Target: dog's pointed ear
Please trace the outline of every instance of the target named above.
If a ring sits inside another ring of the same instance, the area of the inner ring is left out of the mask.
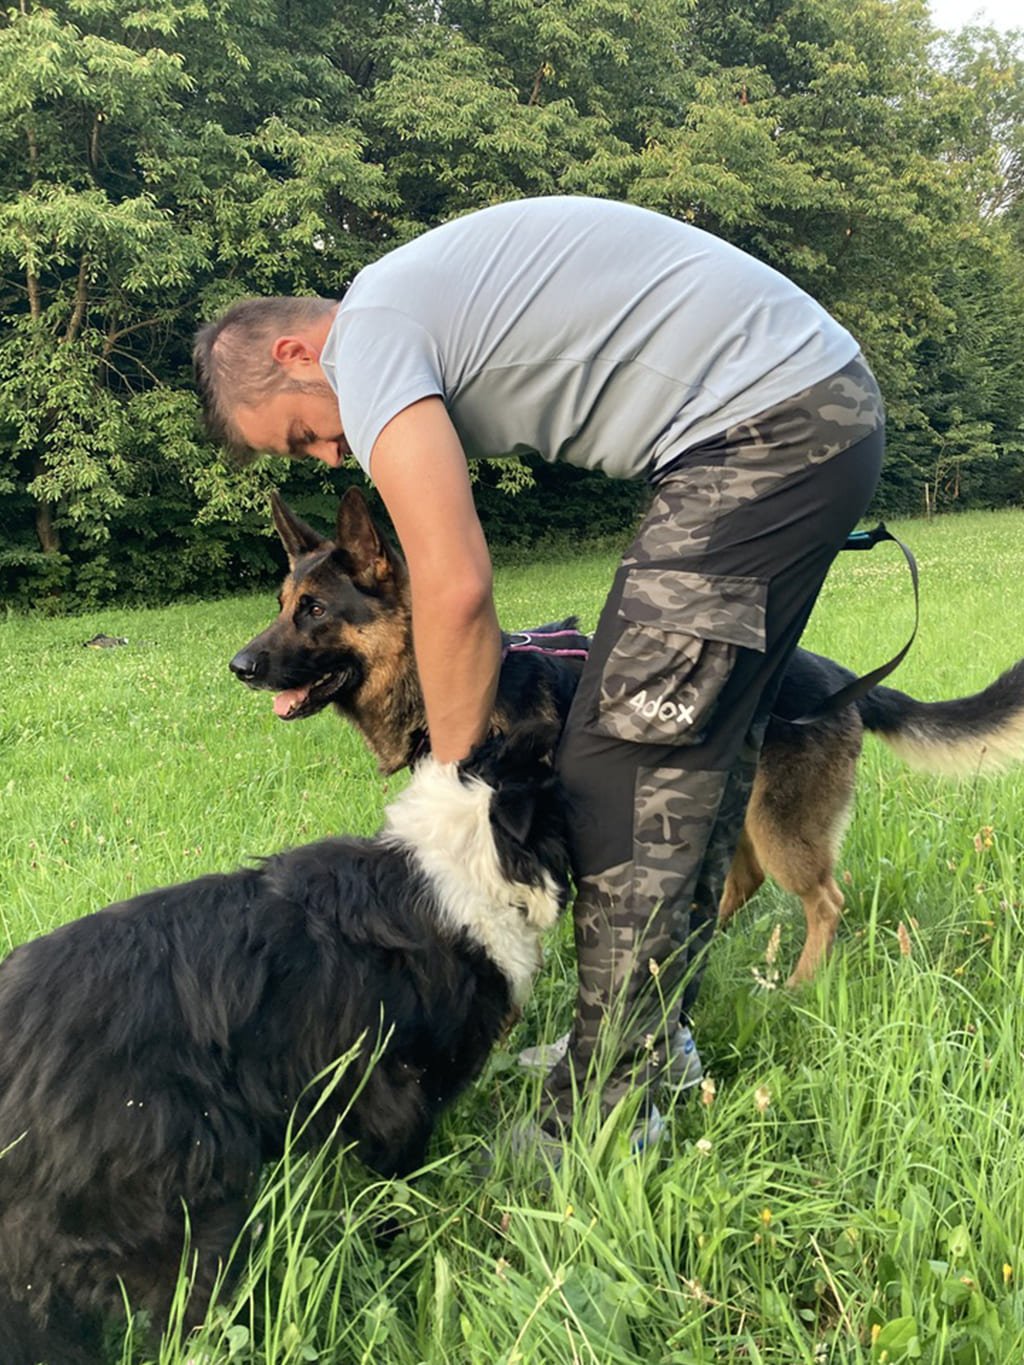
[[[277,492],[273,491],[271,495],[271,504],[274,523],[288,557],[290,565],[294,565],[298,558],[320,547],[324,542],[322,537],[302,520],[290,509]]]
[[[371,515],[365,497],[357,487],[351,486],[344,494],[338,509],[335,542],[344,559],[346,570],[354,581],[365,587],[372,587],[392,576],[392,564],[387,545]]]
[[[501,785],[492,801],[491,818],[498,827],[508,834],[516,845],[524,846],[527,842],[533,822],[537,803],[536,793],[531,785],[519,781]]]

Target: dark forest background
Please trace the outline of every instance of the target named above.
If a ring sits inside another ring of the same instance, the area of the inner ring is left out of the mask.
[[[934,31],[923,0],[320,0],[70,0],[47,7],[23,0],[0,15],[0,600],[12,606],[67,610],[121,598],[155,601],[256,587],[275,578],[279,560],[268,534],[267,490],[277,483],[310,518],[328,523],[343,479],[313,467],[264,460],[244,471],[227,468],[202,435],[188,361],[194,326],[242,294],[308,292],[337,296],[360,267],[446,217],[514,196],[579,192],[631,200],[708,228],[782,270],[817,297],[859,338],[887,395],[891,451],[877,507],[892,514],[1020,504],[1024,497],[1024,50],[1020,38],[974,28],[952,36]],[[537,544],[623,535],[644,491],[558,470],[507,462],[480,470],[479,502],[497,556],[527,554]]]

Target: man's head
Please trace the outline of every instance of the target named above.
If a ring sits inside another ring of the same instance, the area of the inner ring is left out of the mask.
[[[204,402],[209,431],[238,457],[264,450],[296,456],[310,455],[336,467],[349,452],[335,396],[320,364],[320,355],[338,305],[336,301],[312,296],[245,299],[233,305],[216,321],[198,330],[193,353],[196,381]]]

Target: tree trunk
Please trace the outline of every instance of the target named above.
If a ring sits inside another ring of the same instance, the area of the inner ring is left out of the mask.
[[[58,554],[60,548],[59,532],[54,521],[54,505],[46,499],[38,498],[36,504],[35,528],[40,547],[45,554],[50,555]],[[46,472],[43,461],[37,458],[33,471],[36,477]]]

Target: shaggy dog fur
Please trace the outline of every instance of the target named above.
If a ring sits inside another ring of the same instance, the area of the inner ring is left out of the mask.
[[[263,1164],[280,1155],[291,1122],[308,1148],[335,1137],[381,1175],[404,1174],[420,1165],[438,1115],[479,1071],[512,1012],[523,1002],[539,960],[539,934],[555,921],[565,901],[568,871],[563,799],[552,776],[550,733],[484,746],[460,768],[424,761],[389,810],[384,831],[373,839],[332,838],[268,858],[260,866],[157,890],[99,911],[16,949],[0,967],[0,1356],[1,1365],[62,1365],[95,1359],[102,1319],[122,1307],[122,1286],[133,1309],[148,1309],[159,1325],[167,1315],[184,1248],[184,1208],[197,1267],[186,1322],[202,1321],[215,1281],[246,1219]],[[324,1070],[355,1048],[357,1058],[325,1088]]]

